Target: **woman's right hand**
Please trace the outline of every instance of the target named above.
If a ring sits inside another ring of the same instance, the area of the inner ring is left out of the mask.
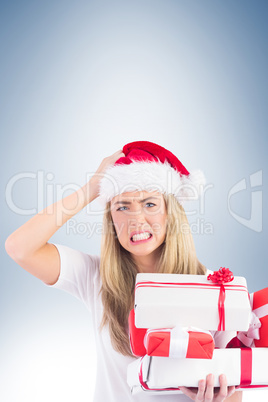
[[[98,197],[99,189],[99,185],[100,181],[103,177],[104,172],[106,171],[108,167],[113,166],[118,159],[125,156],[125,155],[122,150],[118,150],[113,154],[103,159],[100,165],[95,173],[90,180],[91,193],[94,199]]]
[[[220,388],[216,391],[214,388],[214,376],[210,373],[206,378],[206,380],[200,380],[198,384],[198,388],[192,388],[180,387],[180,390],[187,396],[194,401],[207,402],[222,402],[227,399],[231,401],[242,401],[242,395],[240,391],[234,395],[235,391],[236,391],[234,386],[229,386],[228,388],[227,380],[225,375],[220,375],[219,380],[220,384]],[[234,398],[229,399],[233,394]]]

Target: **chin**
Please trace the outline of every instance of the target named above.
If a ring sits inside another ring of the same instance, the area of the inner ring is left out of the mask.
[[[144,250],[140,249],[141,250],[134,249],[133,251],[133,248],[127,250],[130,252],[130,253],[136,256],[147,256],[153,253],[161,247],[161,244],[157,246],[150,249],[145,250],[144,248]]]
[[[131,252],[129,253],[135,256],[144,256],[144,257],[151,254],[154,250],[146,252],[140,251],[141,252],[135,251],[137,252],[133,251],[135,252],[132,251],[128,251]]]

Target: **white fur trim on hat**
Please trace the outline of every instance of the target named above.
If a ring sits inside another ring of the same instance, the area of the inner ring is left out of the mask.
[[[136,161],[129,164],[118,164],[108,168],[100,182],[99,193],[99,200],[103,205],[117,195],[127,192],[140,191],[157,191],[161,193],[173,194],[181,204],[186,200],[192,200],[197,199],[202,192],[205,181],[204,175],[200,170],[194,171],[188,175],[182,175],[177,171],[167,162],[163,163],[155,161]]]

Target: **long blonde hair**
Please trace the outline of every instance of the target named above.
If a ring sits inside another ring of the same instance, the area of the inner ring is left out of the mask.
[[[117,238],[116,232],[114,227],[110,209],[110,203],[107,203],[103,219],[103,230],[101,248],[100,273],[102,281],[101,296],[104,309],[101,327],[108,324],[112,344],[115,350],[124,355],[133,356],[130,349],[128,330],[128,315],[134,304],[134,293],[135,281],[138,268],[131,257],[130,253],[122,247]],[[160,246],[160,256],[157,268],[157,272],[165,273],[188,274],[205,274],[206,270],[205,266],[200,263],[197,258],[194,244],[187,217],[183,208],[172,194],[168,195],[163,194],[167,211],[167,226],[165,242]]]

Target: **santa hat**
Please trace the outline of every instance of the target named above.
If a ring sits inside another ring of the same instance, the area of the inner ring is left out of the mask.
[[[114,165],[108,168],[100,182],[99,199],[101,203],[105,203],[111,200],[114,196],[127,192],[140,191],[144,190],[149,192],[153,191],[157,191],[164,194],[173,194],[182,205],[185,200],[190,200],[197,199],[202,192],[205,181],[204,174],[199,170],[189,172],[176,156],[166,149],[154,143],[146,141],[138,141],[127,144],[123,147],[123,153],[126,155],[117,160]]]

